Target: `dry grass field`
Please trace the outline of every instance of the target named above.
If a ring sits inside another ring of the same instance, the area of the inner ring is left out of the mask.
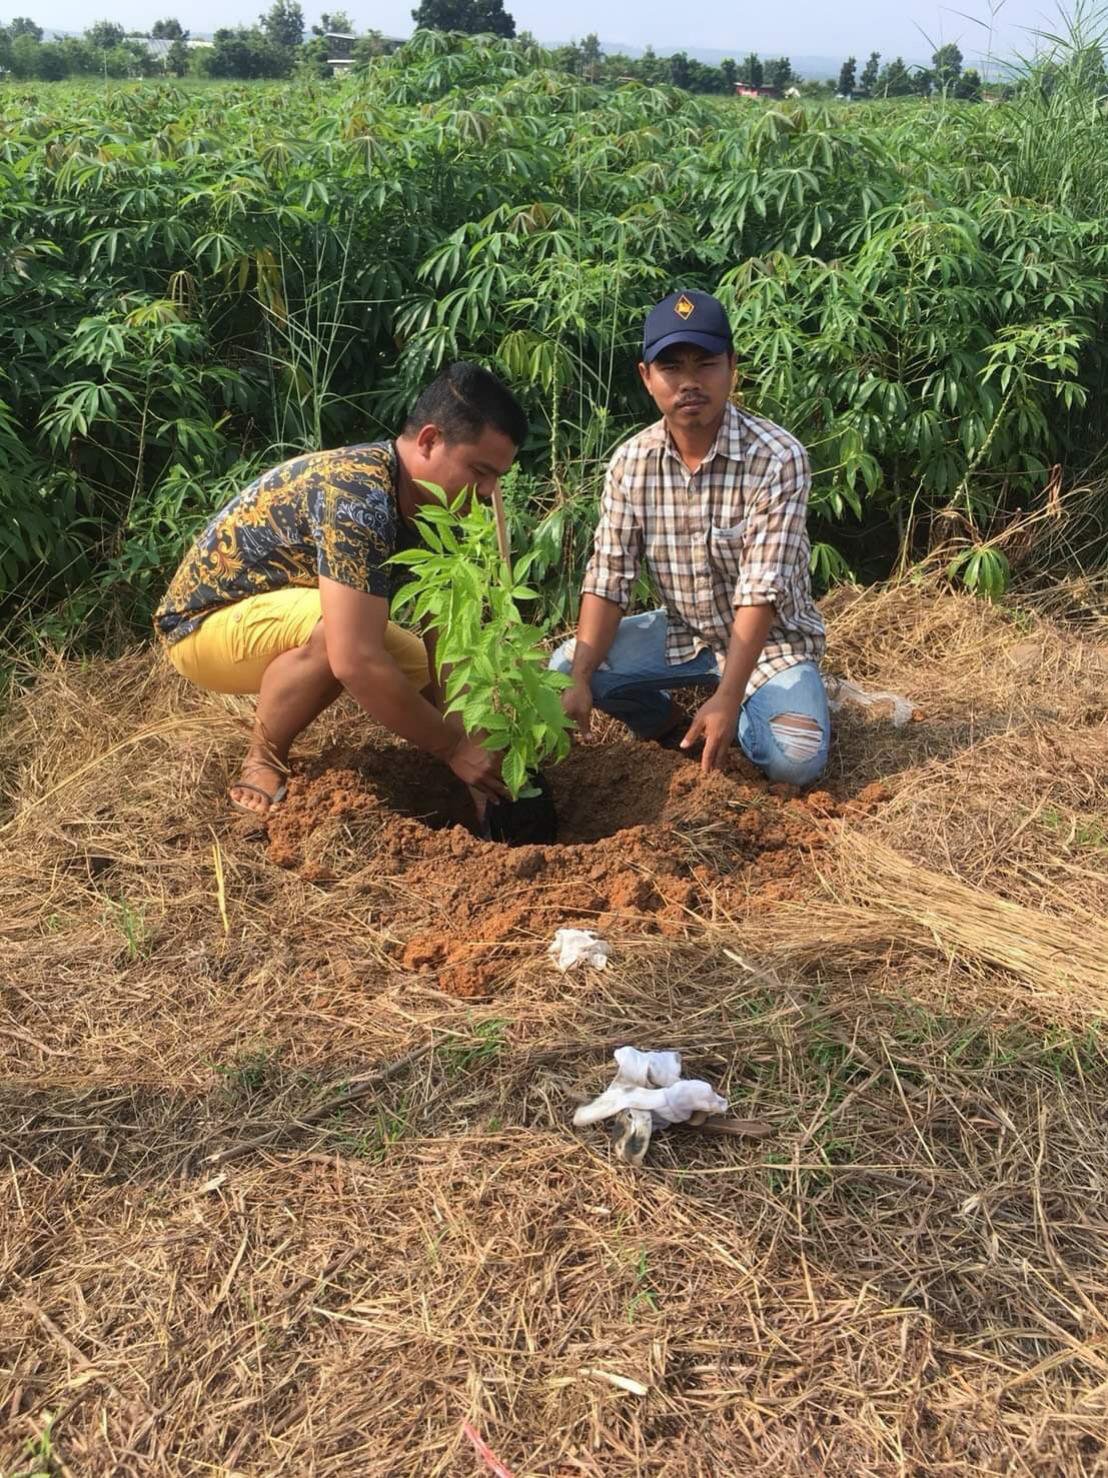
[[[432,774],[395,789],[405,766],[344,706],[310,737],[284,823],[267,842],[231,816],[221,799],[242,745],[243,710],[187,689],[147,651],[43,670],[0,724],[0,1472],[72,1475],[586,1475],[590,1476],[1108,1474],[1108,1055],[1103,1025],[1108,987],[1108,632],[905,585],[832,600],[829,671],[912,699],[917,719],[899,730],[880,712],[843,710],[825,793],[809,801],[771,793],[739,769],[712,779],[606,732],[562,791],[576,831],[566,847],[509,852],[416,819],[421,785],[444,822]],[[606,1083],[614,1046],[680,1047],[689,1072],[717,1083],[736,1115],[766,1120],[770,1136],[751,1141],[678,1128],[657,1137],[641,1172],[617,1163],[602,1132],[571,1128],[574,1104]],[[612,942],[610,968],[558,976],[544,952],[555,927],[586,922]]]

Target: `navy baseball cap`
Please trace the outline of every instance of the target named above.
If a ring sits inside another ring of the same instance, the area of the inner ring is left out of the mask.
[[[703,292],[682,290],[671,294],[650,311],[645,321],[643,341],[643,361],[649,364],[664,350],[679,343],[691,344],[714,354],[730,352],[733,347],[731,328],[723,307],[717,299]]]

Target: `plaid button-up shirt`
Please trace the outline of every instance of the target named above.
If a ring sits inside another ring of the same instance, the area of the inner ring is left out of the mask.
[[[736,607],[773,604],[776,616],[748,688],[750,693],[772,676],[796,664],[823,656],[826,629],[812,599],[806,519],[811,474],[805,448],[785,430],[729,404],[716,441],[695,473],[688,471],[661,420],[622,444],[609,465],[595,545],[582,590],[626,607],[644,557],[668,612],[667,663],[680,665],[708,647],[722,660],[729,645]]]

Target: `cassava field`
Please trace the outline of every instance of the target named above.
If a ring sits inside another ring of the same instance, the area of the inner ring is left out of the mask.
[[[1108,135],[1093,47],[1080,41],[1001,104],[766,105],[580,82],[528,47],[421,35],[362,79],[272,86],[7,86],[0,94],[0,574],[7,692],[0,728],[0,1473],[18,1475],[351,1475],[558,1478],[1108,1473],[1108,978],[1108,643],[1098,459],[1104,428]],[[814,571],[830,626],[829,675],[908,700],[913,718],[898,728],[890,702],[841,708],[825,785],[807,797],[768,787],[738,760],[714,777],[606,726],[550,772],[563,827],[559,846],[504,849],[471,834],[448,776],[340,703],[297,750],[288,799],[261,834],[227,812],[250,706],[185,687],[144,640],[150,610],[192,529],[255,469],[298,450],[391,432],[413,391],[445,356],[481,356],[520,387],[536,428],[507,494],[516,551],[535,550],[533,621],[550,635],[568,626],[605,454],[645,413],[632,372],[640,310],[677,284],[717,289],[733,311],[746,403],[797,430],[812,449]],[[608,1082],[613,1048],[675,1047],[763,1137],[666,1131],[637,1172],[617,1162],[602,1131],[572,1129],[573,1108]],[[545,949],[564,925],[595,927],[613,947],[609,968],[557,975]]]

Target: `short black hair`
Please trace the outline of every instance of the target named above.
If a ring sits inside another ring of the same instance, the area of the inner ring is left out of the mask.
[[[514,395],[495,375],[474,363],[459,361],[450,364],[422,391],[411,410],[404,427],[405,433],[414,434],[427,424],[435,424],[449,443],[477,441],[485,427],[490,425],[509,438],[517,448],[523,445],[528,429],[527,417]]]

